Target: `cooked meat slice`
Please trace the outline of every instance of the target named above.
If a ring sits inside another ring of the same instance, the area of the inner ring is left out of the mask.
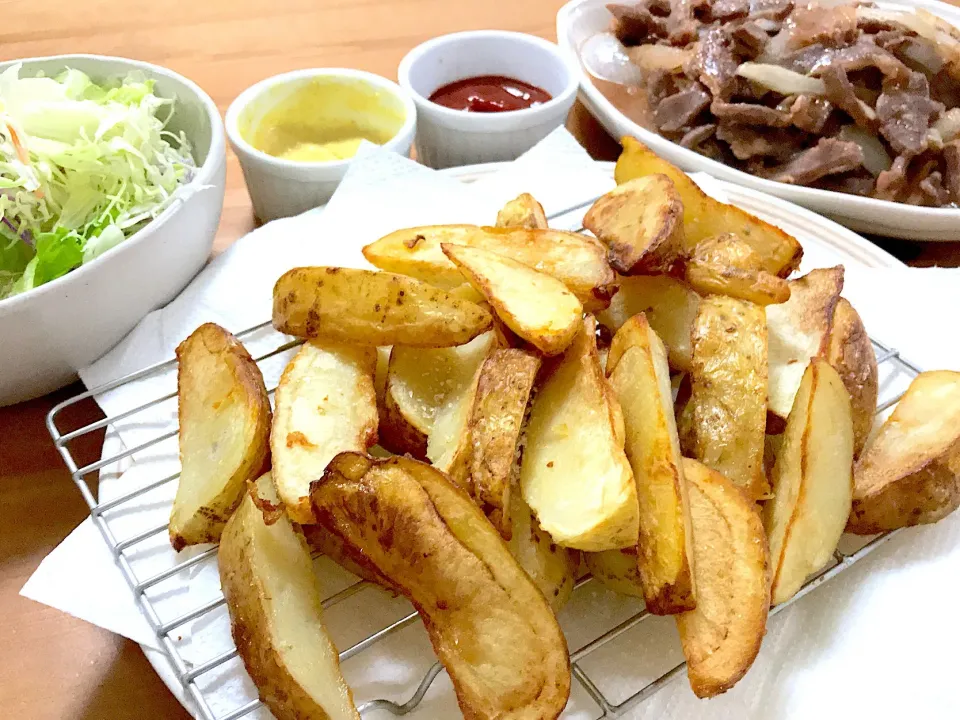
[[[930,95],[932,99],[942,103],[949,108],[953,108],[960,107],[960,78],[954,77],[949,68],[944,68],[939,72],[930,78]]]
[[[770,37],[758,21],[747,21],[730,28],[729,33],[732,43],[733,52],[743,60],[753,60],[763,52]]]
[[[693,63],[693,70],[697,77],[710,91],[715,98],[728,99],[735,84],[738,63],[733,54],[729,39],[721,27],[711,27],[702,34]]]
[[[863,152],[856,143],[829,138],[822,138],[817,145],[804,151],[783,165],[768,173],[772,180],[799,185],[808,185],[826,176],[851,171],[863,165]]]
[[[689,87],[661,101],[655,109],[654,118],[661,132],[676,132],[691,125],[696,118],[710,103],[710,95],[703,86],[698,83],[694,83]]]
[[[950,193],[943,185],[942,174],[938,171],[933,171],[927,177],[920,181],[919,188],[926,202],[923,204],[935,207],[940,207],[946,205],[950,202]]]
[[[728,21],[747,17],[750,12],[750,0],[714,0],[709,5],[709,20]]]
[[[904,155],[900,155],[894,159],[890,169],[882,172],[878,175],[874,196],[880,199],[895,201],[905,194],[907,187],[907,174],[910,158]]]
[[[787,47],[792,50],[818,43],[828,47],[842,47],[852,44],[857,38],[858,33],[855,7],[851,4],[832,7],[816,5],[795,8],[790,17],[791,24]]]
[[[613,4],[606,6],[614,18],[614,33],[621,43],[628,46],[639,45],[650,39],[665,38],[668,33],[666,16],[655,15],[651,10],[650,3],[638,3],[633,5]],[[667,15],[669,15],[669,4],[667,4]]]
[[[876,112],[858,98],[843,66],[838,63],[826,67],[821,76],[826,88],[827,99],[848,114],[856,124],[872,132],[876,132],[877,124]]]
[[[769,19],[779,21],[784,20],[791,12],[794,8],[794,4],[793,0],[750,0],[750,17],[754,19]]]
[[[717,127],[715,123],[709,123],[692,129],[686,132],[681,139],[679,144],[684,147],[691,149],[698,149],[696,148],[715,134]]]
[[[945,166],[945,182],[949,195],[951,201],[956,204],[960,204],[960,140],[948,143],[944,147],[942,153]]]
[[[792,124],[800,129],[813,134],[820,134],[834,109],[834,105],[828,99],[806,95],[799,95],[793,101],[789,111]]]
[[[784,161],[794,156],[800,149],[799,139],[794,133],[781,129],[756,128],[748,126],[721,122],[718,127],[716,133],[717,139],[727,143],[735,157],[740,160],[746,160],[757,157],[768,157],[780,161]]]
[[[710,107],[712,113],[717,119],[744,125],[755,125],[776,128],[788,127],[791,123],[790,113],[758,104],[744,103],[730,103],[719,100],[714,100]]]
[[[919,154],[927,148],[928,142],[927,134],[932,118],[944,109],[942,105],[930,99],[928,81],[922,73],[911,72],[907,83],[889,81],[885,81],[883,92],[878,99],[876,110],[880,124],[879,131],[897,153]]]
[[[906,196],[901,198],[900,202],[913,205],[928,205],[927,195],[922,186],[923,181],[930,177],[937,169],[939,164],[937,160],[929,156],[924,158],[917,159],[910,163],[910,170],[907,175],[907,191]]]
[[[891,53],[877,46],[870,37],[862,36],[852,45],[840,48],[828,48],[819,42],[776,58],[771,58],[772,61],[802,74],[821,75],[826,68],[839,64],[847,73],[871,67],[877,68],[885,77],[906,78],[909,74],[909,69]]]
[[[869,172],[861,170],[825,177],[815,183],[814,186],[823,189],[868,197],[872,195],[875,188],[876,180]]]

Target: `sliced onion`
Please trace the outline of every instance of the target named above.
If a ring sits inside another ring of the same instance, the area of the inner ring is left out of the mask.
[[[857,6],[857,19],[869,20],[879,22],[890,22],[897,23],[916,33],[921,37],[933,42],[944,55],[944,60],[960,61],[960,31],[939,17],[922,8],[918,8],[911,12],[884,10],[880,8]]]
[[[784,95],[798,94],[819,95],[827,94],[823,80],[812,78],[776,65],[750,62],[740,64],[736,74],[769,89]]]
[[[589,38],[581,45],[580,52],[581,60],[586,70],[595,77],[614,83],[624,85],[638,85],[642,80],[642,75],[638,67],[632,63],[624,47],[612,33],[600,33]]]
[[[960,137],[960,108],[953,108],[943,113],[933,125],[931,129],[939,134],[942,143],[947,143]]]
[[[628,49],[629,58],[643,70],[661,70],[671,72],[681,71],[686,63],[692,58],[694,51],[690,48],[681,48],[672,46],[656,45],[642,45]]]
[[[892,161],[883,144],[876,136],[855,125],[847,125],[842,127],[838,135],[839,139],[856,143],[861,148],[864,159],[863,165],[872,175],[877,176],[891,167]]]
[[[944,58],[938,53],[935,45],[924,38],[918,41],[912,42],[904,46],[901,51],[905,57],[932,75],[934,75],[941,70],[945,62]]]

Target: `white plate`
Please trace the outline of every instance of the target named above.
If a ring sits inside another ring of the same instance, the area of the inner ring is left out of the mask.
[[[904,264],[888,253],[856,234],[821,216],[780,199],[770,197],[760,192],[721,181],[713,181],[709,187],[711,194],[724,195],[728,201],[778,226],[795,236],[804,247],[804,257],[801,270],[805,272],[811,268],[831,266],[839,263],[877,268],[901,268]],[[141,646],[147,658],[163,682],[192,715],[199,717],[163,652],[147,646]],[[105,467],[101,472],[100,502],[108,501],[125,491],[119,476],[125,467],[118,464]],[[442,170],[469,183],[500,168],[506,163],[490,163]],[[113,457],[124,450],[124,444],[111,428],[105,437],[102,458]],[[598,164],[612,175],[614,164],[607,162]],[[249,718],[269,718],[270,714],[262,710]],[[428,717],[422,712],[414,712],[411,717]],[[387,713],[377,716],[390,717]]]
[[[635,123],[618,110],[594,85],[579,61],[579,48],[587,38],[609,29],[612,17],[606,7],[608,0],[571,0],[559,10],[557,18],[557,35],[560,46],[575,57],[580,70],[581,100],[607,131],[617,138],[627,135],[634,136],[649,146],[659,155],[689,172],[703,171],[721,179],[783,198],[826,215],[858,231],[877,235],[917,240],[948,241],[960,239],[960,209],[926,208],[806,187],[785,184],[755,177],[682,147]],[[914,0],[909,4],[877,1],[878,6],[884,9],[909,11],[913,7],[921,7],[960,27],[960,9],[935,0]]]

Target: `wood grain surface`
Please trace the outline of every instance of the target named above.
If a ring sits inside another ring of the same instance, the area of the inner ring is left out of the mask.
[[[494,28],[524,31],[555,40],[555,14],[562,0],[459,2],[447,0],[210,0],[204,2],[121,0],[0,0],[0,59],[83,52],[131,57],[164,65],[193,79],[208,91],[222,110],[245,87],[273,74],[304,67],[336,66],[362,68],[395,79],[398,61],[413,46],[432,36],[457,30]],[[159,680],[135,644],[19,596],[18,591],[39,563],[85,516],[87,510],[46,433],[43,416],[55,403],[80,390],[74,386],[42,399],[0,410],[0,614],[0,706],[3,716],[38,720],[185,720],[189,717]],[[220,250],[254,227],[249,201],[235,156],[230,155],[224,213],[215,247]],[[881,245],[911,264],[960,265],[960,243],[927,245],[878,239]],[[597,158],[614,159],[619,147],[578,104],[567,125]],[[79,452],[84,459],[98,458],[100,437],[89,437]],[[79,424],[97,417],[88,409],[67,420]]]

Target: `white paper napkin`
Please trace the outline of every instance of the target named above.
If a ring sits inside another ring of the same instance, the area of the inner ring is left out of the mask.
[[[905,532],[862,563],[774,619],[758,661],[745,679],[727,695],[707,703],[695,700],[682,678],[626,717],[721,718],[835,717],[854,712],[859,716],[891,717],[912,709],[911,717],[956,718],[957,702],[950,692],[953,671],[952,650],[960,640],[960,624],[948,608],[960,589],[960,518],[954,517],[934,527]],[[202,322],[215,321],[236,332],[269,319],[273,281],[289,267],[311,264],[366,266],[359,249],[397,227],[448,222],[490,223],[503,203],[523,191],[533,193],[551,214],[600,195],[612,186],[611,177],[596,166],[566,131],[559,130],[518,161],[469,185],[387,153],[376,152],[356,162],[326,209],[275,222],[253,231],[212,262],[171,305],[146,317],[124,341],[80,376],[91,387],[171,357],[176,344]],[[929,367],[959,367],[960,343],[949,333],[949,310],[960,306],[960,276],[952,270],[865,270],[848,267],[846,293],[878,338],[904,349],[914,361]],[[86,521],[44,561],[22,593],[154,648],[158,642],[137,608],[91,520]],[[591,656],[582,665],[615,703],[681,659],[672,620],[652,619]],[[417,622],[343,665],[359,702],[381,696],[404,702],[434,658],[422,629]],[[579,592],[560,616],[572,650],[638,611],[638,602],[611,594],[594,582]],[[326,621],[341,650],[410,611],[407,602],[370,589],[328,611]],[[205,562],[147,591],[163,622],[170,620],[218,596],[216,562]],[[171,440],[134,453],[132,469],[101,478],[100,499],[108,499],[177,471],[176,442]],[[227,615],[223,607],[176,630],[174,640],[188,663],[200,663],[231,647]],[[175,483],[169,483],[106,517],[119,539],[165,522]],[[117,423],[108,443],[131,450],[176,427],[176,402],[171,400]],[[199,679],[216,715],[226,714],[256,695],[238,660]],[[175,389],[175,369],[168,370],[97,397],[106,414],[115,415]],[[127,556],[141,581],[178,563],[162,532]],[[441,674],[415,717],[459,717],[446,680]],[[322,558],[319,570],[325,596],[345,587],[353,578]],[[266,328],[242,339],[254,355],[274,349],[284,338]],[[599,714],[576,682],[568,717],[589,718]],[[286,352],[263,363],[267,387],[274,386],[287,359]],[[583,209],[553,222],[558,227],[578,227]],[[913,610],[922,606],[945,609],[941,612]]]

